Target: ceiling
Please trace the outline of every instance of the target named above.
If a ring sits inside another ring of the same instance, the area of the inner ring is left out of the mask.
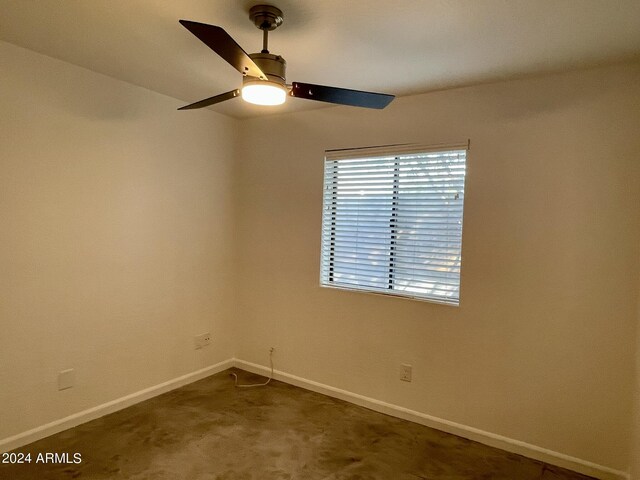
[[[222,26],[248,53],[261,50],[261,33],[248,18],[249,7],[261,3],[274,4],[284,11],[284,24],[270,35],[269,50],[287,59],[287,80],[404,95],[546,72],[551,72],[640,58],[640,0],[349,0],[172,0],[0,0],[0,39],[190,103],[240,86],[241,76],[177,22],[180,18]],[[239,118],[265,113],[317,108],[329,105],[300,99],[289,99],[283,107],[255,107],[236,99],[209,108]]]

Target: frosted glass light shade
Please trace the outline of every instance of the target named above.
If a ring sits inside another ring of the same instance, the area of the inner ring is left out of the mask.
[[[259,105],[279,105],[285,103],[287,92],[285,87],[274,82],[260,81],[255,82],[247,82],[243,85],[241,94],[243,99],[248,102]]]

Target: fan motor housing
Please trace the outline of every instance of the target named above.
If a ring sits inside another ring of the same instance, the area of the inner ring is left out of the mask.
[[[282,56],[269,53],[261,53],[251,53],[249,56],[255,63],[267,76],[269,80],[280,84],[285,85],[286,73],[286,61]],[[245,77],[246,80],[256,79],[253,77]]]

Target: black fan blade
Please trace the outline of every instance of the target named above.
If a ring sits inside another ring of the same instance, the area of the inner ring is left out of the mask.
[[[333,87],[303,83],[292,82],[291,96],[301,98],[337,104],[379,109],[386,107],[395,97],[394,95],[376,93]]]
[[[220,27],[191,21],[185,20],[178,21],[200,40],[217,53],[221,57],[242,74],[258,77],[266,80],[266,76],[243,49],[237,44],[229,34]]]
[[[241,90],[237,89],[232,91],[221,94],[199,101],[179,108],[178,110],[183,110],[196,109],[205,107],[225,101],[231,99],[240,95],[240,91]]]

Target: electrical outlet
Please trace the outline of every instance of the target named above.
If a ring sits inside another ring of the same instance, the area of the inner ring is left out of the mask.
[[[209,333],[204,333],[202,334],[196,335],[194,338],[194,348],[196,349],[200,349],[211,344],[211,334]]]
[[[402,381],[411,382],[412,380],[412,366],[408,364],[403,364],[401,365],[400,376],[400,380]]]

